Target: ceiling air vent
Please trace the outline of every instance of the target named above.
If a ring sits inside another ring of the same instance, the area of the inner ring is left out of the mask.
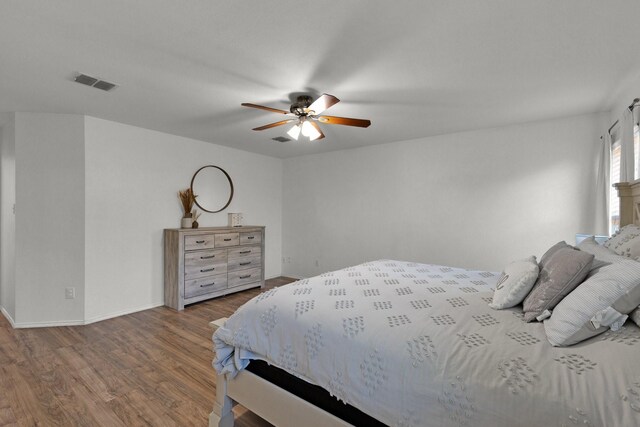
[[[118,86],[116,84],[99,79],[83,74],[79,73],[74,77],[74,81],[81,84],[99,89],[105,91],[110,91]]]
[[[291,141],[291,139],[281,136],[277,136],[279,137],[272,138],[272,140],[277,141],[282,143],[286,142]]]

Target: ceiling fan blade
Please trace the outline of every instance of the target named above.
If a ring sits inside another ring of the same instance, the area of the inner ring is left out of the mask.
[[[365,128],[370,126],[371,123],[370,120],[341,117],[331,116],[320,116],[316,119],[322,123],[329,124],[343,125],[361,127]]]
[[[295,120],[296,119],[289,119],[287,120],[283,120],[262,126],[252,129],[255,131],[259,131],[268,129],[286,124],[291,122]]]
[[[319,98],[314,101],[308,108],[308,110],[313,111],[315,115],[320,114],[327,109],[341,101],[333,95],[326,94],[322,94]]]
[[[269,107],[250,103],[243,103],[240,105],[247,107],[255,108],[264,110],[268,111],[287,115],[288,114],[292,114],[288,111],[282,110]]]
[[[309,123],[318,131],[320,135],[316,138],[313,141],[323,139],[325,136],[321,130],[319,126],[316,122],[309,120]]]

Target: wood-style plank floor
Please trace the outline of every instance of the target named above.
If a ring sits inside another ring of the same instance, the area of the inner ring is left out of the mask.
[[[214,402],[216,378],[211,364],[213,357],[210,321],[231,315],[236,308],[259,293],[258,288],[188,306],[181,314],[164,306],[84,326],[25,329],[13,329],[4,317],[0,314],[0,426],[206,426]],[[234,410],[238,427],[270,426],[264,421],[238,405]],[[289,283],[294,279],[276,278],[267,281],[267,288]]]

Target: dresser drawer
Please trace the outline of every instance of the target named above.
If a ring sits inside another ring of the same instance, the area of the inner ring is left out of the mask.
[[[240,233],[240,245],[255,244],[260,244],[262,240],[262,232],[258,231],[254,232],[250,232]]]
[[[228,259],[230,260],[243,257],[253,257],[261,255],[261,246],[245,246],[243,247],[229,249],[228,254]]]
[[[225,273],[227,272],[227,250],[223,249],[221,250],[214,250],[196,251],[185,253],[184,260],[184,271],[186,280],[201,277]]]
[[[239,243],[239,233],[227,233],[223,234],[215,234],[215,247],[220,248],[218,247],[237,246]]]
[[[215,291],[227,288],[227,274],[216,275],[210,276],[189,280],[185,280],[185,288],[184,297],[188,298],[209,293]]]
[[[234,271],[247,269],[252,268],[261,267],[261,256],[260,255],[256,256],[251,256],[235,258],[229,260],[228,265],[228,271],[230,272]]]
[[[261,268],[250,268],[252,269],[229,272],[228,275],[228,287],[230,288],[243,285],[250,283],[259,281],[262,279]]]
[[[192,235],[184,237],[184,245],[186,251],[193,250],[202,249],[213,248],[215,244],[215,235],[211,234],[212,235]]]

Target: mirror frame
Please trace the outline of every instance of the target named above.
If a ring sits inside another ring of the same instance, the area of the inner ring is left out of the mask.
[[[230,187],[230,193],[229,198],[225,205],[221,209],[217,210],[209,210],[200,205],[196,197],[194,201],[197,206],[204,211],[210,213],[215,213],[220,212],[227,208],[231,202],[233,198],[234,192],[234,186],[232,181],[228,173],[223,169],[217,166],[213,165],[205,165],[197,170],[194,174],[191,180],[190,187],[192,194],[195,194],[193,186],[195,179],[199,172],[206,168],[214,168],[220,170],[226,177],[229,183]]]

